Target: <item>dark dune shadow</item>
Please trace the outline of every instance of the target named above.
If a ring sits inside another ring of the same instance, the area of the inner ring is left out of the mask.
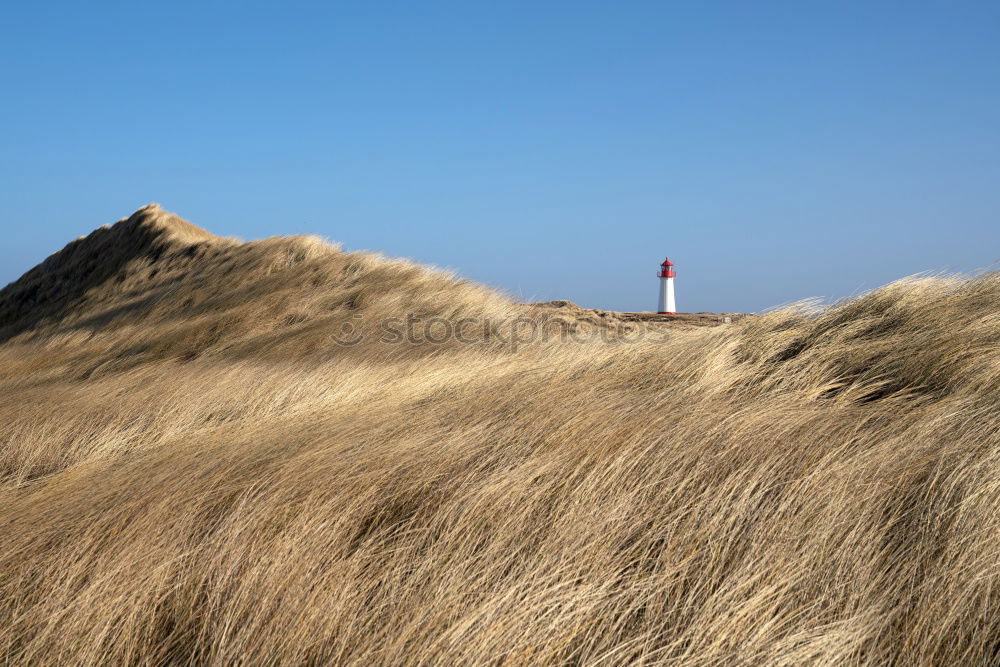
[[[57,322],[73,312],[91,289],[124,276],[124,266],[143,257],[154,261],[163,253],[169,243],[167,225],[184,223],[180,219],[163,212],[155,205],[144,207],[112,226],[104,226],[81,238],[73,241],[0,291],[0,344],[45,322]]]

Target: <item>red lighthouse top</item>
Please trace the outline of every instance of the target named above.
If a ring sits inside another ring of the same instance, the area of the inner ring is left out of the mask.
[[[661,268],[658,274],[659,277],[664,277],[671,278],[675,277],[675,273],[673,269],[674,265],[667,257],[660,266]]]

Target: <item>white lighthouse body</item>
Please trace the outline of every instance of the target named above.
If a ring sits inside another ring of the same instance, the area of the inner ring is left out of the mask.
[[[676,308],[674,286],[675,270],[674,272],[673,265],[668,258],[661,264],[658,276],[660,279],[660,289],[658,307],[658,314],[676,314]]]

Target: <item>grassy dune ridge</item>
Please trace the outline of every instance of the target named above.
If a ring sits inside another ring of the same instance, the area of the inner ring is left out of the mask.
[[[906,279],[816,314],[795,307],[719,327],[665,329],[609,320],[596,323],[516,303],[482,287],[403,261],[342,251],[315,238],[291,237],[245,243],[216,237],[152,206],[68,246],[0,294],[0,661],[37,664],[568,663],[589,664],[995,664],[1000,657],[1000,277]],[[377,323],[409,313],[453,321],[471,317],[475,343],[388,344],[378,341]],[[600,336],[505,345],[505,321],[527,316],[573,329],[618,328],[646,334],[637,342],[606,342]],[[365,334],[357,345],[337,346],[329,336],[349,324]]]

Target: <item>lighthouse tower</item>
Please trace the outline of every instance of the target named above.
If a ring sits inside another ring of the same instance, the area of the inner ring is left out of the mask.
[[[658,314],[676,314],[676,308],[674,290],[674,279],[675,275],[674,266],[667,258],[661,265],[658,275],[660,279],[660,287],[658,309]]]

